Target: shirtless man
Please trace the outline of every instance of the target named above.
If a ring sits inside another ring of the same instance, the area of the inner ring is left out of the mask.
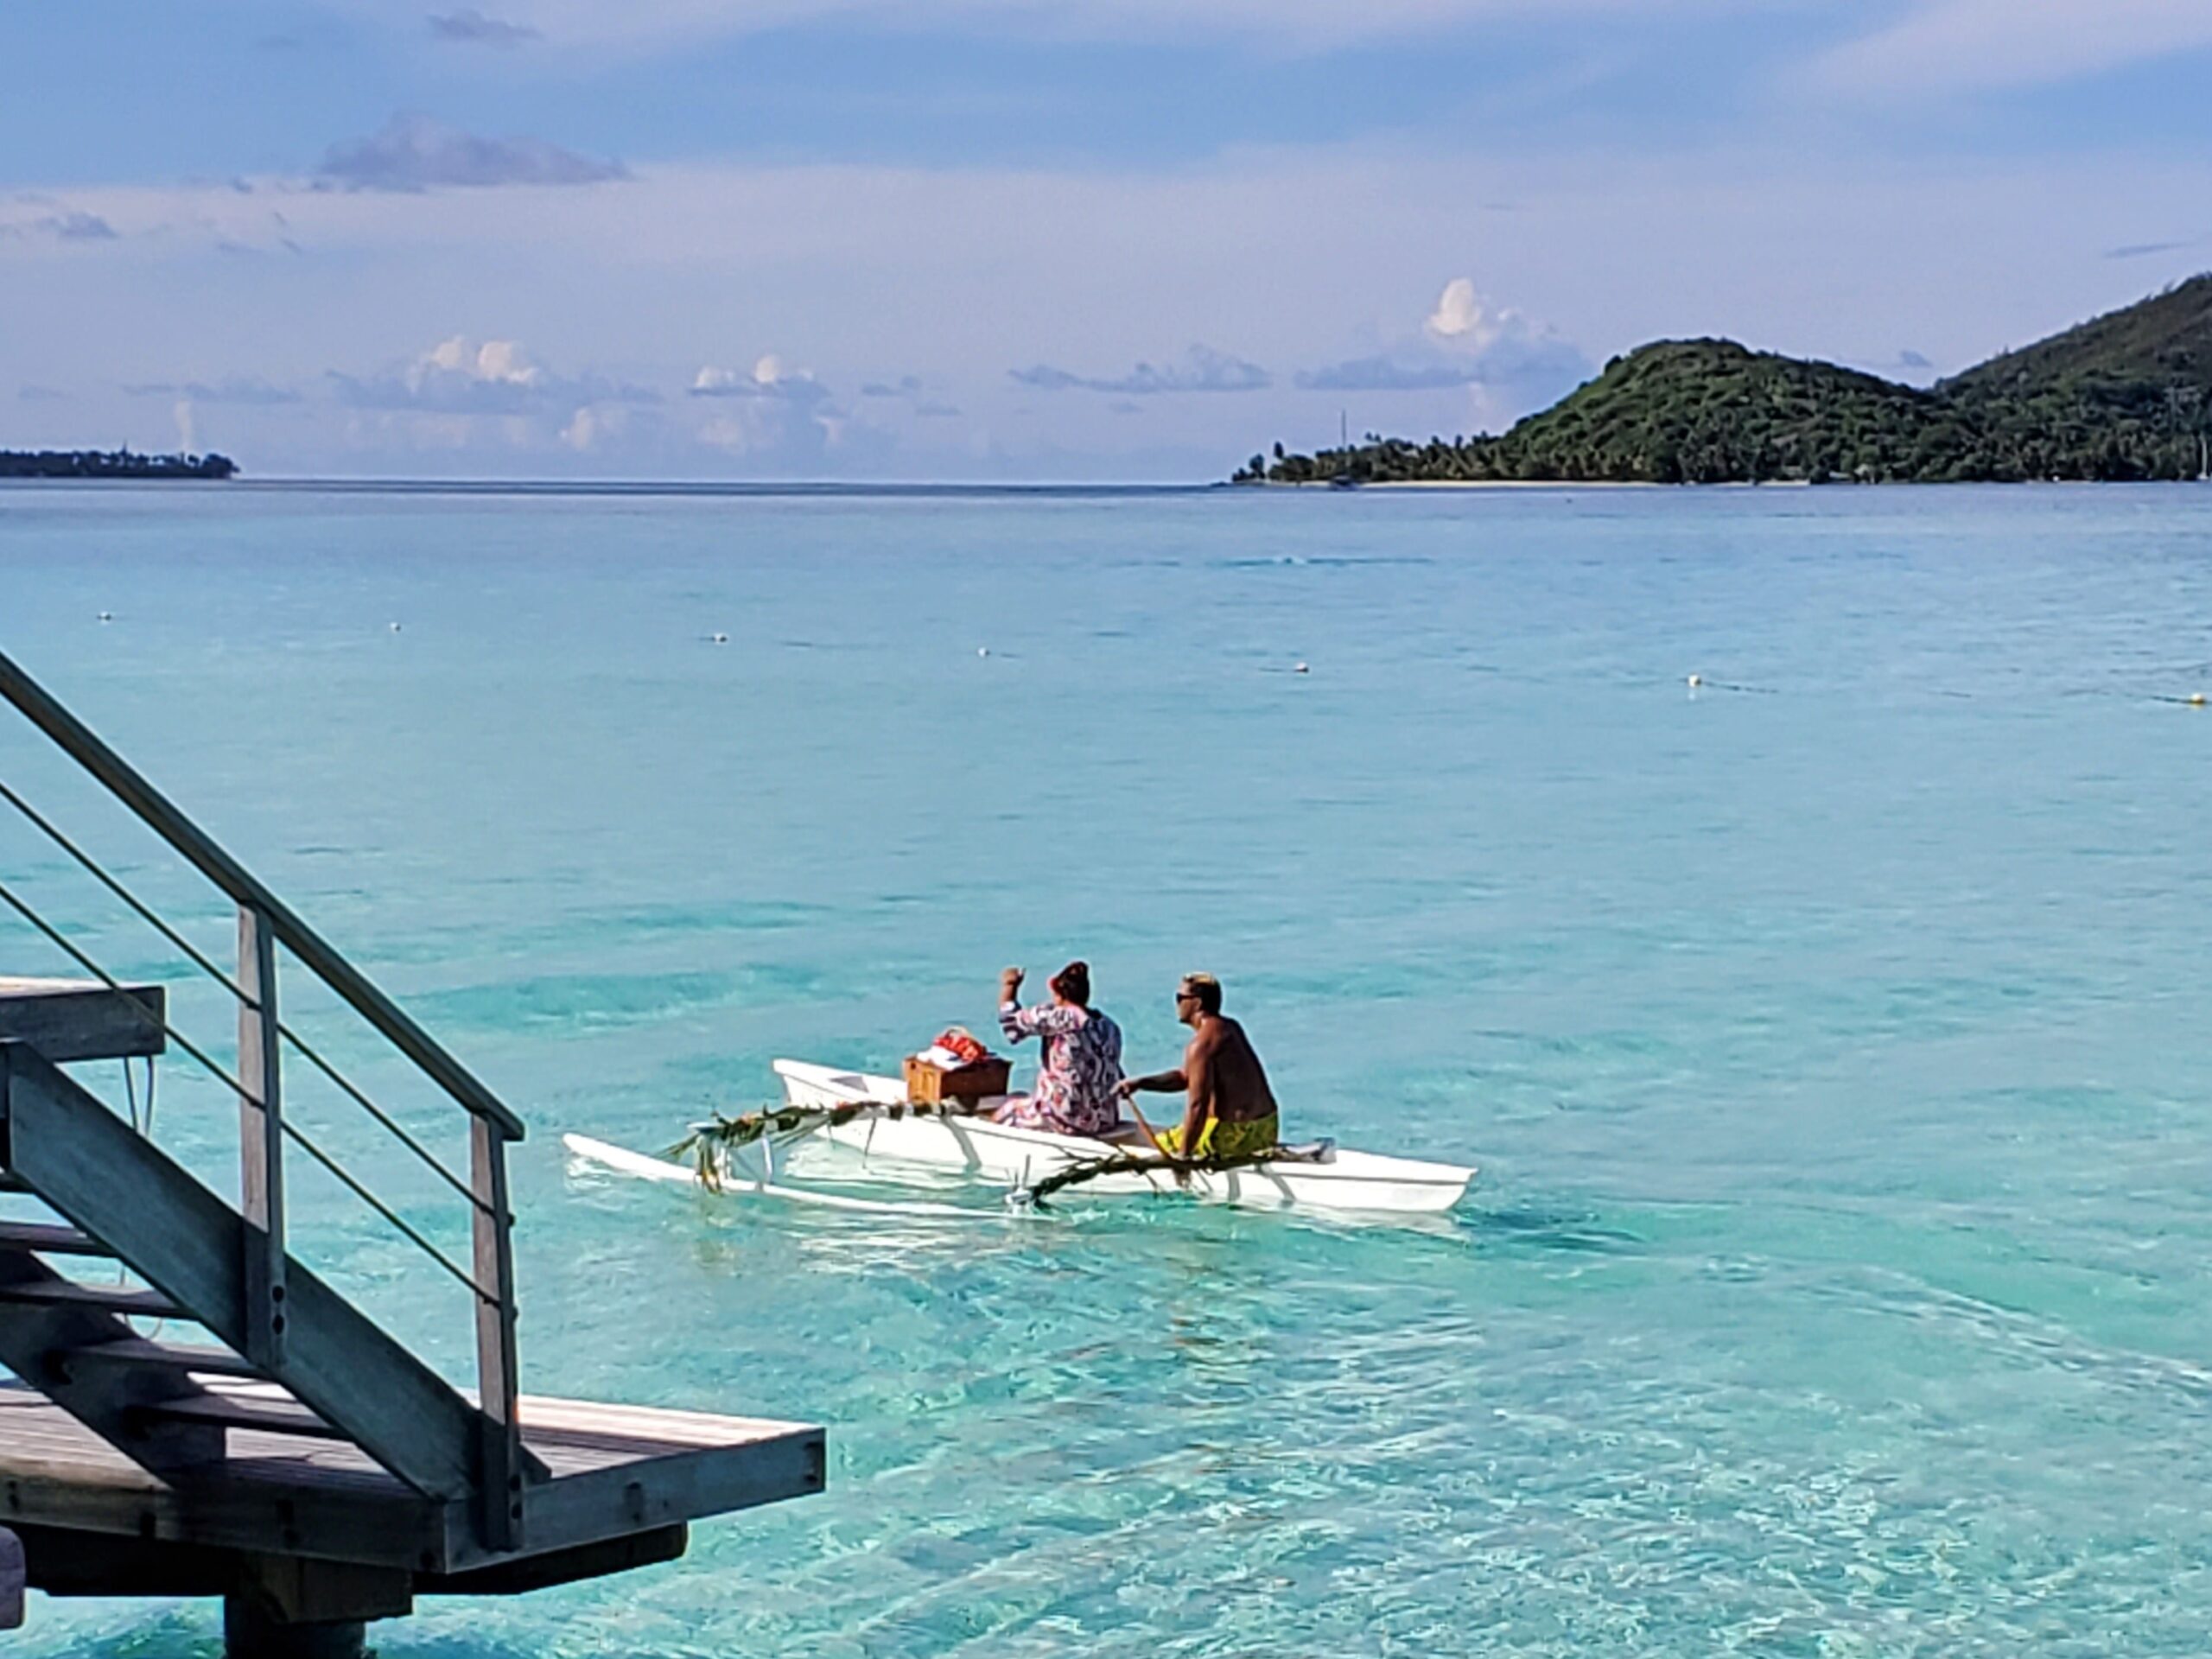
[[[1117,1093],[1125,1100],[1140,1091],[1187,1091],[1187,1104],[1181,1125],[1157,1135],[1160,1151],[1172,1157],[1242,1156],[1273,1148],[1279,1141],[1279,1111],[1261,1062],[1239,1024],[1221,1014],[1222,988],[1211,974],[1185,975],[1175,993],[1178,1019],[1194,1031],[1180,1070],[1130,1078],[1119,1084]]]

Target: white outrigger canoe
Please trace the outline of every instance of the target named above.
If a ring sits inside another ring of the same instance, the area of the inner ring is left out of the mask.
[[[1477,1173],[1473,1167],[1344,1150],[1325,1141],[1294,1149],[1293,1156],[1225,1170],[1114,1171],[1066,1191],[1103,1196],[1159,1192],[1245,1206],[1377,1215],[1440,1213],[1455,1205]],[[863,1175],[897,1179],[906,1171],[966,1177],[1020,1192],[1071,1166],[1144,1148],[998,1124],[981,1116],[900,1114],[860,1112],[848,1121],[817,1126],[799,1142],[825,1141],[856,1156]],[[906,1100],[902,1080],[789,1060],[773,1063],[790,1105],[801,1108],[899,1107]],[[569,1135],[569,1150],[605,1167],[664,1179],[684,1166]],[[731,1170],[726,1187],[855,1209],[912,1209],[836,1198],[776,1183],[772,1166],[756,1177]]]
[[[1300,1150],[1309,1155],[1220,1171],[1192,1170],[1179,1182],[1173,1170],[1138,1171],[1105,1174],[1077,1188],[1103,1195],[1179,1192],[1200,1198],[1244,1205],[1369,1212],[1437,1213],[1457,1204],[1477,1173],[1471,1167],[1350,1151],[1322,1141]],[[864,1160],[966,1173],[974,1178],[1026,1188],[1072,1164],[1141,1148],[1000,1124],[982,1116],[868,1116],[817,1131],[829,1141],[859,1153]],[[903,1080],[780,1059],[773,1064],[791,1105],[826,1108],[852,1103],[896,1105],[906,1099]]]

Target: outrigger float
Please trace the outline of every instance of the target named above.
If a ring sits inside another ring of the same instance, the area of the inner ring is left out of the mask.
[[[982,1115],[998,1102],[990,1096],[971,1107],[912,1103],[902,1080],[785,1059],[773,1064],[785,1092],[784,1107],[699,1125],[680,1148],[657,1158],[572,1134],[563,1142],[578,1159],[614,1173],[845,1210],[976,1217],[973,1207],[937,1203],[890,1203],[817,1191],[778,1179],[779,1154],[787,1173],[816,1171],[810,1147],[839,1148],[838,1166],[878,1180],[938,1182],[947,1176],[1003,1186],[1011,1202],[1026,1206],[1064,1193],[1105,1197],[1169,1193],[1241,1206],[1377,1216],[1437,1214],[1455,1205],[1478,1173],[1472,1167],[1343,1149],[1329,1140],[1275,1148],[1256,1158],[1170,1160],[1143,1144],[1054,1135],[996,1122]],[[755,1147],[758,1158],[740,1160],[738,1152]]]

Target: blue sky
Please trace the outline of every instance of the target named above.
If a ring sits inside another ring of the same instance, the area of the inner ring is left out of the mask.
[[[83,0],[0,12],[1,443],[220,447],[258,474],[931,478],[1211,478],[1277,437],[1301,448],[1354,429],[1450,434],[1500,427],[1646,338],[1716,333],[1923,381],[2212,265],[2212,6],[2202,0],[513,0],[161,5]]]

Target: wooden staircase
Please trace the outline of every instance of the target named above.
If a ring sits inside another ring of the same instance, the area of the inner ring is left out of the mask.
[[[238,906],[238,971],[213,963],[62,835],[0,776],[3,798],[238,1001],[234,1067],[171,1026],[162,987],[122,984],[70,941],[0,874],[0,901],[91,977],[75,982],[0,980],[0,1192],[41,1201],[52,1219],[0,1218],[0,1361],[20,1382],[0,1385],[0,1523],[22,1535],[31,1585],[63,1594],[221,1594],[234,1654],[299,1656],[356,1652],[364,1621],[406,1612],[417,1593],[512,1593],[679,1554],[690,1520],[822,1489],[823,1432],[805,1425],[533,1398],[519,1393],[505,1147],[524,1136],[522,1122],[330,946],[3,654],[0,693]],[[475,1310],[476,1388],[459,1389],[316,1275],[287,1245],[286,1147],[296,1145],[464,1287]],[[282,1020],[276,996],[279,950],[319,979],[465,1112],[470,1168],[458,1176]],[[176,1048],[236,1093],[240,1154],[238,1201],[218,1195],[63,1068],[79,1061],[157,1056]],[[306,1059],[467,1200],[472,1249],[456,1262],[285,1116],[280,1063],[288,1052]],[[189,1329],[147,1335],[130,1322],[149,1318]]]
[[[244,1357],[254,1342],[240,1268],[256,1240],[244,1218],[37,1052],[11,1042],[0,1045],[0,1160],[73,1227],[24,1225],[0,1236],[0,1361],[111,1445],[149,1468],[168,1470],[220,1459],[226,1427],[312,1435],[353,1443],[412,1491],[442,1501],[477,1496],[504,1514],[482,1516],[486,1535],[512,1532],[522,1502],[486,1491],[479,1472],[500,1427],[296,1261],[283,1262],[281,1343],[258,1362]],[[213,1389],[160,1344],[143,1344],[85,1363],[84,1355],[135,1337],[124,1314],[186,1319],[202,1326],[228,1350],[226,1371],[280,1386],[270,1401],[245,1402],[232,1390]],[[152,1288],[126,1289],[67,1277],[52,1264],[55,1256],[117,1260]],[[544,1465],[524,1452],[518,1458],[520,1480],[543,1479]]]

